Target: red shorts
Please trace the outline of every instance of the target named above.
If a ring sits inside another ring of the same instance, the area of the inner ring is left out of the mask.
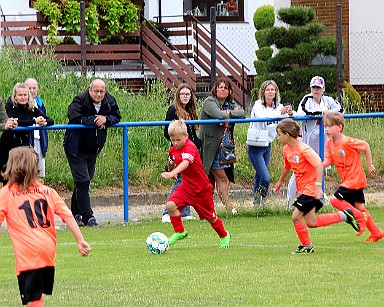
[[[183,189],[183,185],[178,187],[169,198],[168,201],[171,201],[175,203],[180,211],[187,205],[191,206],[195,209],[199,216],[201,220],[205,219],[210,220],[214,219],[216,217],[216,213],[214,207],[213,193],[212,186],[208,185],[205,189],[199,192],[195,192],[191,193]]]

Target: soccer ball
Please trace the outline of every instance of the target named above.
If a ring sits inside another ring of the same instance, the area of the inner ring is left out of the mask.
[[[166,252],[168,250],[169,246],[168,240],[167,236],[160,232],[155,232],[151,234],[150,234],[146,240],[146,246],[148,250],[151,254],[162,254]]]

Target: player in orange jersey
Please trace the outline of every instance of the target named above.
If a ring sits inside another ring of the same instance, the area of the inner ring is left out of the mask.
[[[365,201],[363,190],[367,186],[367,181],[360,155],[360,151],[365,154],[368,171],[372,177],[376,171],[372,161],[372,157],[369,144],[366,141],[346,136],[342,132],[344,128],[344,118],[342,114],[337,112],[330,112],[324,115],[323,121],[325,128],[325,132],[328,138],[326,143],[325,158],[323,164],[324,167],[334,164],[342,181],[338,189],[330,200],[332,206],[340,210],[351,209],[361,225],[359,218],[366,221],[366,226],[370,232],[370,236],[364,242],[376,242],[384,237],[384,231],[378,227],[367,210],[364,205]],[[363,230],[361,229],[357,235],[361,234]]]
[[[284,180],[292,168],[296,179],[297,190],[299,195],[293,205],[295,208],[292,214],[292,220],[301,244],[291,253],[313,253],[314,249],[310,239],[307,227],[314,228],[326,226],[344,221],[350,224],[357,230],[359,226],[350,209],[344,211],[318,215],[314,215],[323,205],[320,199],[323,195],[322,186],[323,167],[321,159],[315,151],[308,145],[296,139],[301,136],[300,127],[291,119],[283,119],[277,126],[277,137],[283,145],[284,167],[280,177],[276,185],[276,193],[280,194],[281,187]]]
[[[52,294],[54,279],[55,259],[57,240],[54,217],[55,213],[61,217],[76,238],[78,250],[82,256],[86,256],[91,250],[90,246],[84,239],[71,212],[65,203],[55,190],[40,183],[38,177],[40,172],[37,152],[31,147],[16,147],[9,152],[9,157],[6,169],[2,175],[8,180],[8,184],[0,189],[0,226],[6,217],[10,238],[12,242],[16,259],[16,273],[23,305],[34,306],[44,306],[42,294]]]

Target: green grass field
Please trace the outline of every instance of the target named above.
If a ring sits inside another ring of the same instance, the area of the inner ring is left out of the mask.
[[[207,222],[197,220],[185,222],[189,237],[173,246],[163,255],[150,255],[146,249],[144,240],[151,232],[160,231],[170,236],[172,232],[171,224],[163,224],[156,220],[148,219],[138,223],[82,229],[85,237],[93,249],[89,257],[83,258],[78,254],[76,245],[69,230],[58,230],[56,277],[53,296],[45,296],[45,306],[269,306],[381,306],[384,299],[382,287],[384,281],[383,240],[376,243],[363,243],[369,232],[357,237],[349,225],[343,223],[316,229],[310,229],[311,238],[315,248],[315,254],[292,255],[291,251],[299,244],[288,213],[272,216],[257,217],[243,216],[224,219],[225,226],[233,235],[231,247],[225,251],[218,248],[218,238]],[[7,232],[0,231],[1,264],[0,275],[0,306],[21,306],[14,268],[13,250]],[[384,227],[384,211],[378,207],[369,208],[379,226]]]

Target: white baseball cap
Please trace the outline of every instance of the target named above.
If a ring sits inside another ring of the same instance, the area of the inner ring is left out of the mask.
[[[319,76],[316,76],[312,78],[310,82],[310,87],[316,86],[317,87],[324,88],[325,84],[325,82],[323,78]]]

